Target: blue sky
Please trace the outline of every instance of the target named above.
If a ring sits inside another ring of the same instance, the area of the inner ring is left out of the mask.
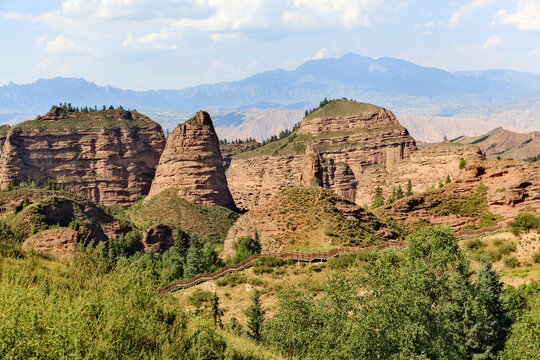
[[[402,1],[380,0],[26,0],[0,0],[0,46],[3,51],[0,57],[0,84],[32,82],[39,78],[49,78],[58,76],[83,77],[98,84],[133,89],[147,89],[182,88],[198,84],[237,80],[258,72],[278,68],[293,69],[308,59],[339,56],[351,52],[376,58],[386,56],[399,58],[452,71],[503,68],[540,73],[540,0],[416,0]]]

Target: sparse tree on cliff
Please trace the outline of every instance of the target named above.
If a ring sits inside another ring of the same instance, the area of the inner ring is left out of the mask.
[[[408,196],[412,196],[413,194],[412,187],[412,183],[410,179],[409,179],[407,183],[407,187],[406,194],[404,195]]]
[[[372,205],[372,208],[377,208],[383,205],[384,205],[384,198],[382,194],[382,188],[379,186],[378,185],[375,191],[375,194]]]

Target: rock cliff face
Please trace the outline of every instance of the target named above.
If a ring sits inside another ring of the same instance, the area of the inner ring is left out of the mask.
[[[390,111],[373,105],[344,100],[338,100],[330,103],[307,116],[302,122],[298,130],[289,137],[254,150],[233,157],[227,175],[230,188],[237,205],[241,208],[249,209],[260,204],[281,189],[290,186],[309,183],[308,177],[319,178],[323,186],[332,190],[349,200],[358,204],[364,204],[374,190],[372,183],[373,173],[383,176],[397,163],[409,157],[416,148],[415,141],[401,125]],[[313,175],[303,174],[307,171]]]
[[[96,203],[111,204],[116,203],[124,205],[132,204],[137,197],[148,193],[160,155],[165,145],[163,131],[159,125],[145,116],[134,111],[116,110],[97,111],[88,113],[64,111],[58,107],[43,116],[17,125],[7,131],[3,144],[0,162],[0,186],[4,188],[13,181],[17,183],[26,180],[45,182],[49,179],[62,184],[69,189],[87,196]]]
[[[234,206],[234,202],[228,187],[223,166],[223,161],[219,146],[219,142],[210,117],[206,112],[200,111],[192,118],[180,125],[170,134],[156,171],[156,175],[149,194],[149,198],[169,188],[179,188],[178,196],[195,203],[210,205]]]
[[[379,214],[390,217],[399,222],[407,223],[418,222],[437,224],[450,224],[454,230],[490,228],[500,224],[504,225],[514,218],[520,211],[529,211],[536,212],[540,207],[540,166],[536,163],[527,163],[522,161],[502,160],[490,160],[486,161],[471,161],[455,180],[441,188],[435,189],[405,198],[376,210]]]
[[[411,180],[413,193],[418,193],[426,191],[429,187],[437,187],[440,182],[444,184],[448,175],[452,181],[461,176],[463,170],[458,167],[461,160],[465,160],[466,165],[477,160],[483,160],[484,158],[479,148],[473,145],[464,145],[447,143],[428,146],[411,153],[409,158],[394,163],[386,169],[375,167],[368,169],[365,173],[364,182],[359,183],[358,198],[362,204],[371,204],[373,199],[373,189],[378,186],[382,187],[384,197],[387,199],[391,196],[393,189],[400,187],[405,191],[408,181]]]

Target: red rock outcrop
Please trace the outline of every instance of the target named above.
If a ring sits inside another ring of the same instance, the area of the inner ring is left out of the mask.
[[[376,106],[343,100],[338,100],[327,105],[304,118],[298,130],[287,138],[233,158],[227,173],[230,188],[236,203],[240,208],[249,209],[260,204],[283,188],[306,183],[306,179],[302,180],[302,172],[310,167],[310,160],[305,160],[306,148],[312,148],[309,156],[317,154],[322,170],[320,178],[323,186],[332,190],[349,200],[362,205],[371,195],[375,188],[372,183],[372,173],[383,175],[397,163],[409,157],[416,149],[415,141],[401,125],[390,111]],[[369,184],[369,189],[365,189],[365,184]]]
[[[22,246],[23,250],[28,251],[32,251],[58,259],[66,259],[71,257],[77,243],[78,232],[70,228],[55,228],[40,232],[32,236],[25,240]]]
[[[206,112],[200,111],[195,116],[179,126],[170,134],[156,171],[156,175],[151,187],[148,199],[168,188],[179,188],[178,196],[195,203],[210,205],[234,206],[234,202],[228,187],[223,166],[223,161],[219,146],[219,142],[210,117]]]
[[[174,229],[169,226],[161,224],[149,227],[144,234],[142,241],[144,248],[144,252],[155,253],[163,253],[174,245]]]
[[[379,214],[391,217],[398,222],[407,223],[418,221],[428,222],[434,224],[449,224],[456,232],[467,227],[481,228],[478,216],[475,212],[482,213],[488,211],[498,218],[492,223],[505,225],[510,221],[521,211],[540,212],[540,164],[509,160],[477,160],[469,163],[456,179],[442,188],[438,188],[396,201],[394,204],[384,206],[376,210]],[[477,192],[482,186],[485,190],[485,195],[479,196],[475,202],[467,205],[465,201],[466,197]],[[447,207],[449,200],[453,205]],[[494,225],[487,224],[487,228]]]
[[[137,197],[148,193],[160,155],[165,145],[165,139],[160,125],[135,111],[115,110],[98,111],[86,113],[80,112],[68,112],[60,108],[56,108],[49,113],[34,120],[19,124],[8,130],[2,149],[0,164],[0,185],[3,189],[11,182],[19,182],[29,180],[45,182],[49,179],[62,184],[69,189],[87,196],[93,201],[107,205],[116,203],[126,205],[134,203]]]

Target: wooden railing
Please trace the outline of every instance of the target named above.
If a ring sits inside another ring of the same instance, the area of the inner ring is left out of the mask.
[[[369,251],[377,250],[381,250],[389,248],[400,250],[405,247],[405,243],[401,241],[392,240],[377,246],[358,248],[338,248],[325,252],[314,252],[310,253],[304,252],[264,252],[260,254],[251,256],[251,257],[235,265],[228,265],[215,272],[200,274],[188,279],[178,280],[160,289],[160,292],[167,292],[184,289],[194,286],[203,282],[214,280],[228,273],[241,271],[251,266],[254,261],[261,257],[272,257],[281,259],[308,262],[317,261],[325,261],[335,256],[347,254],[356,254]]]
[[[457,239],[465,239],[473,237],[487,236],[491,235],[507,230],[507,226],[503,223],[499,223],[498,225],[488,228],[479,229],[463,230],[458,231],[455,235]]]

